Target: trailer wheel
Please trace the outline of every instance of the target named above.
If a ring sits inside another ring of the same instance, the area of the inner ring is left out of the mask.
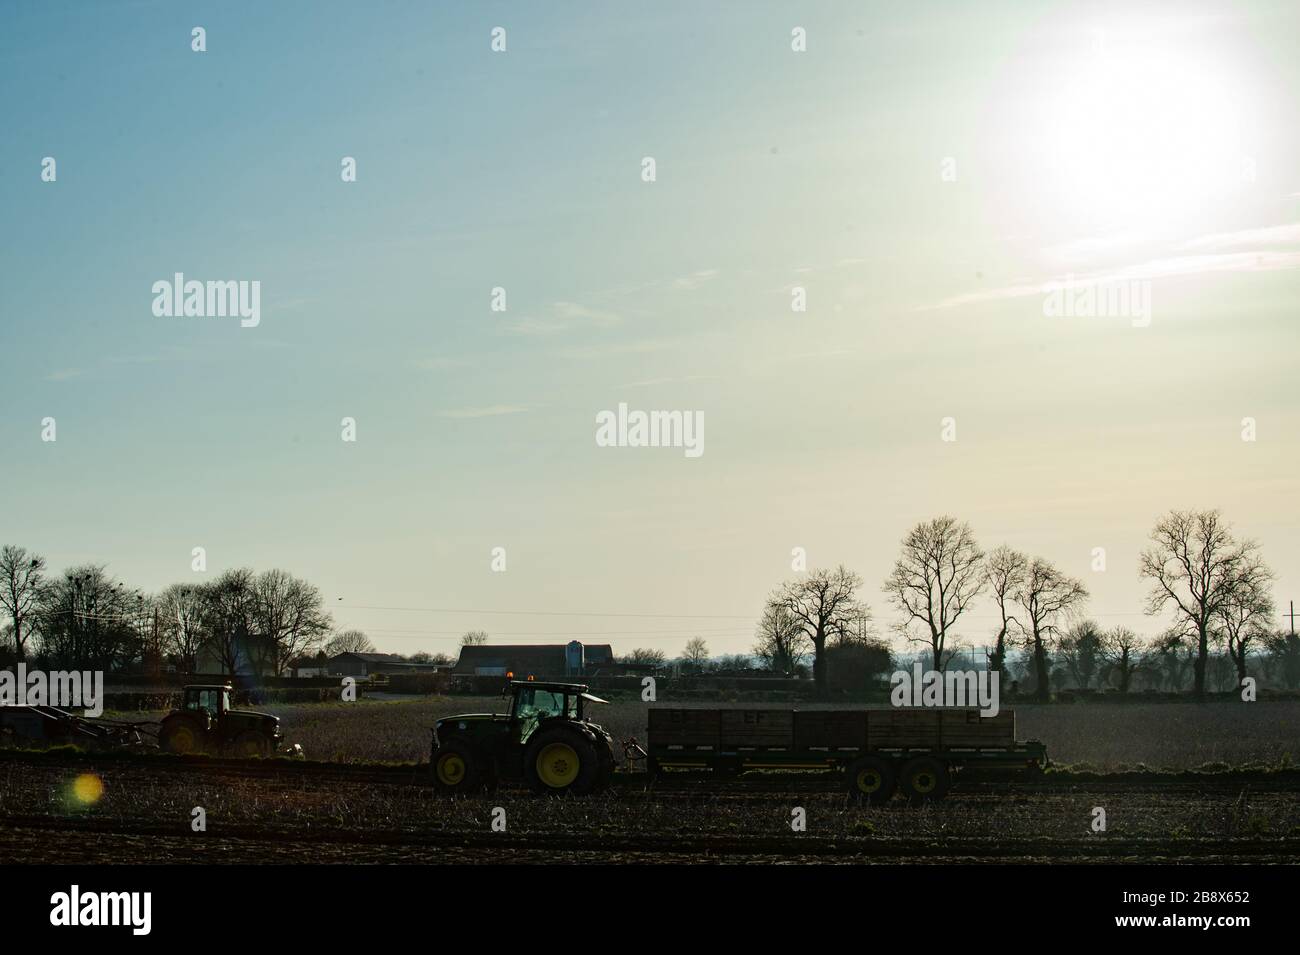
[[[433,781],[436,788],[447,793],[462,793],[474,791],[480,787],[482,779],[482,772],[476,754],[470,746],[460,740],[451,740],[440,746],[433,757],[432,768]]]
[[[874,756],[864,756],[852,761],[846,768],[846,779],[849,795],[861,803],[877,805],[887,802],[894,794],[897,788],[897,778],[894,765],[887,759]]]
[[[905,796],[914,804],[944,798],[950,785],[950,776],[946,766],[938,760],[931,757],[916,757],[904,764],[901,775],[901,785]]]
[[[536,734],[527,747],[524,758],[524,769],[528,784],[535,793],[555,795],[585,795],[591,792],[597,784],[600,767],[598,753],[588,738],[575,731],[558,728]]]

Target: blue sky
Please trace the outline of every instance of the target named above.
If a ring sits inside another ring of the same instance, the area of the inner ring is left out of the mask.
[[[1283,605],[1300,580],[1295,550],[1298,401],[1294,381],[1300,228],[1294,9],[1275,4],[1121,4],[821,4],[14,3],[0,11],[0,82],[6,101],[0,184],[6,239],[0,265],[1,539],[42,551],[55,567],[92,560],[146,590],[191,577],[190,548],[206,547],[211,575],[228,566],[285,567],[319,584],[341,625],[365,628],[384,650],[449,649],[460,631],[610,635],[617,648],[657,644],[672,654],[696,631],[718,652],[746,650],[764,595],[790,574],[790,549],[859,570],[882,629],[893,618],[879,591],[907,525],[944,512],[969,520],[986,547],[1005,541],[1058,562],[1092,588],[1091,613],[1147,632],[1135,559],[1150,526],[1167,507],[1221,507],[1242,533],[1262,541]],[[595,446],[594,415],[619,404],[703,412],[706,454]],[[191,278],[260,280],[262,322],[153,316],[151,283],[180,271]],[[1152,320],[1045,318],[1042,285],[1070,274],[1150,282]],[[699,615],[681,619],[416,613],[363,607],[424,607]],[[974,615],[962,636],[981,642],[990,621]],[[340,181],[341,157],[357,157],[358,182]],[[57,418],[58,442],[39,441],[43,417]],[[808,312],[790,310],[794,285],[808,288]],[[191,27],[207,29],[207,53],[190,50]],[[492,27],[507,28],[507,52],[490,51]],[[340,441],[342,417],[357,419],[358,441]],[[1257,419],[1258,441],[1240,441],[1242,417]],[[508,311],[489,310],[494,286],[507,289]],[[44,156],[56,157],[58,181],[40,181]],[[489,570],[495,546],[507,548],[508,571]],[[945,416],[957,419],[957,442],[939,441]],[[807,52],[791,51],[793,27],[807,29]],[[642,157],[656,158],[657,181],[641,181]],[[1107,547],[1107,571],[1089,568],[1096,546]]]

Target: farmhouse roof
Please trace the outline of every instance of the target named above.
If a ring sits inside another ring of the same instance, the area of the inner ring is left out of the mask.
[[[486,645],[462,646],[459,658],[452,672],[459,674],[473,674],[477,668],[504,668],[517,674],[562,675],[566,673],[566,644],[544,645]],[[587,668],[611,664],[613,658],[611,645],[584,645],[584,655]]]

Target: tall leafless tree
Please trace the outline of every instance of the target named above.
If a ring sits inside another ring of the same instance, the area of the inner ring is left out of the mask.
[[[142,642],[143,595],[125,586],[106,571],[103,565],[85,565],[65,570],[61,578],[48,583],[45,596],[41,603],[40,622],[42,651],[56,666],[81,669],[108,669],[129,664],[140,653]]]
[[[1196,657],[1194,665],[1194,691],[1198,698],[1204,696],[1209,645],[1216,621],[1234,595],[1263,565],[1258,559],[1255,541],[1237,541],[1219,511],[1183,511],[1173,510],[1160,519],[1150,535],[1151,544],[1140,557],[1140,575],[1154,582],[1146,605],[1148,614],[1157,614],[1172,601],[1180,625],[1196,642]]]
[[[1136,633],[1122,626],[1116,626],[1102,635],[1101,655],[1107,669],[1107,675],[1115,678],[1117,688],[1121,694],[1127,694],[1132,684],[1133,676],[1141,666],[1143,642]]]
[[[26,645],[31,633],[30,621],[34,622],[38,617],[44,581],[45,559],[20,547],[6,544],[0,551],[0,607],[6,611],[12,622],[15,655],[19,661],[26,658]]]
[[[780,602],[768,600],[757,628],[754,654],[771,670],[792,674],[811,646],[802,622],[797,618]]]
[[[852,628],[853,622],[866,608],[856,601],[855,592],[862,585],[860,576],[841,565],[833,570],[815,570],[785,584],[772,595],[771,600],[785,610],[797,621],[812,644],[814,653],[814,683],[818,695],[826,695],[826,661],[825,652],[828,639]]]
[[[883,588],[893,604],[903,615],[898,627],[910,641],[929,643],[934,670],[941,670],[945,662],[944,651],[951,629],[971,602],[984,587],[983,554],[975,541],[969,525],[945,516],[916,524],[903,538],[901,554]],[[925,630],[921,637],[914,637],[913,624],[920,624]]]
[[[703,673],[707,668],[710,656],[706,641],[702,638],[697,636],[687,640],[681,660],[684,669],[693,673]]]
[[[1257,555],[1250,554],[1243,563],[1237,584],[1219,610],[1218,617],[1227,652],[1235,667],[1239,685],[1247,676],[1247,659],[1251,647],[1266,640],[1271,631],[1275,609],[1271,588],[1274,577],[1271,571]]]
[[[259,640],[254,654],[270,658],[262,660],[259,670],[268,665],[274,674],[279,675],[291,661],[318,648],[331,627],[331,619],[323,607],[323,600],[317,587],[285,571],[276,569],[266,571],[256,577],[253,584],[255,625]]]
[[[1076,686],[1082,689],[1090,689],[1094,680],[1099,674],[1104,661],[1103,648],[1103,635],[1100,627],[1093,620],[1081,620],[1072,626],[1057,642],[1058,655]]]
[[[205,589],[204,626],[207,633],[207,647],[226,675],[237,674],[240,663],[250,659],[249,645],[256,631],[255,612],[254,574],[250,568],[236,568],[225,571]]]
[[[1000,624],[995,639],[993,652],[989,657],[989,670],[1003,671],[1006,659],[1007,637],[1016,621],[1014,614],[1008,613],[1009,607],[1014,608],[1016,591],[1022,585],[1028,562],[1026,556],[1004,544],[989,552],[985,561],[985,579],[999,610]]]
[[[473,630],[465,633],[461,640],[461,646],[479,646],[487,644],[489,637],[488,632],[481,630]]]
[[[172,657],[182,673],[195,673],[198,654],[209,637],[204,625],[205,615],[209,598],[205,585],[193,583],[177,583],[169,586],[158,596],[157,601],[160,628],[166,653]]]
[[[1050,697],[1050,677],[1047,654],[1048,642],[1054,639],[1062,619],[1070,616],[1087,597],[1088,593],[1082,582],[1066,575],[1042,558],[1034,558],[1028,565],[1022,582],[1017,592],[1017,601],[1024,610],[1024,621],[1019,624],[1032,656],[1035,675],[1035,693],[1040,702],[1047,702]]]

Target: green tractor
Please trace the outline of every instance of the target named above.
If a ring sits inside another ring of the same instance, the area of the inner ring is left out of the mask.
[[[609,784],[615,767],[614,740],[606,730],[586,717],[589,704],[607,703],[587,692],[587,685],[512,680],[502,694],[512,696],[509,714],[466,714],[439,719],[432,731],[431,766],[434,786],[447,793],[465,793],[493,787],[499,782],[526,783],[536,794],[583,795],[599,791]]]
[[[274,753],[281,738],[278,718],[265,713],[232,709],[230,705],[231,685],[185,685],[182,707],[170,713],[163,719],[159,733],[159,745],[164,751],[177,754],[213,753],[249,757],[268,757]]]

